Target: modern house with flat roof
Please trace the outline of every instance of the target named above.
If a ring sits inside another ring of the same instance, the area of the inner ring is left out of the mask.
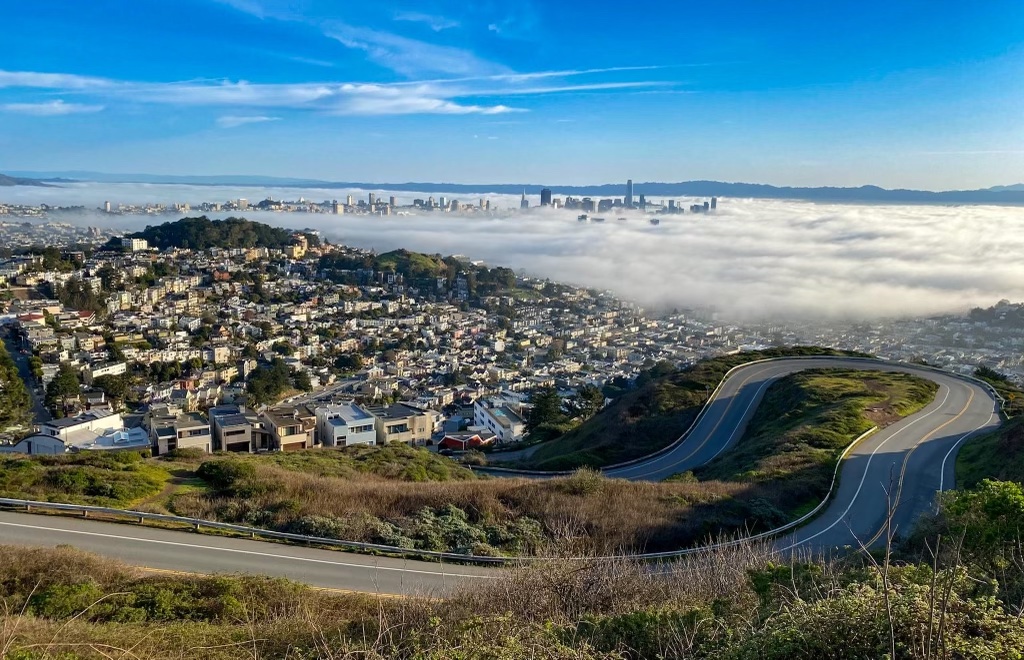
[[[342,447],[362,444],[367,445],[372,445],[376,443],[375,417],[367,411],[351,402],[343,402],[316,408],[317,432],[319,443],[327,447]]]
[[[525,434],[525,421],[522,416],[507,405],[500,405],[486,399],[478,399],[474,404],[474,417],[475,427],[481,428],[494,433],[499,444],[507,444],[521,441]]]
[[[415,407],[406,403],[398,403],[386,406],[376,406],[367,409],[375,417],[375,427],[378,445],[382,445],[392,442],[401,442],[414,445],[424,445],[431,439],[441,417],[436,411]]]
[[[269,449],[273,451],[293,451],[315,447],[316,416],[304,407],[296,406],[279,406],[260,413],[259,418],[269,432],[270,444]]]

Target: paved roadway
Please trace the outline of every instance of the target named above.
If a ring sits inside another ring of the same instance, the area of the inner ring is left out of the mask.
[[[672,450],[650,459],[608,471],[611,477],[655,481],[706,464],[738,441],[769,385],[785,375],[811,368],[852,368],[915,373],[940,385],[935,401],[920,412],[869,437],[853,451],[842,466],[838,491],[829,506],[813,522],[776,542],[780,551],[815,550],[880,543],[891,499],[894,503],[893,529],[905,532],[916,518],[933,505],[935,491],[953,486],[954,451],[973,433],[994,429],[1000,423],[995,401],[983,387],[936,371],[876,361],[833,358],[787,360],[750,364],[733,372],[688,438]],[[245,572],[284,576],[325,587],[385,593],[442,593],[461,581],[495,574],[486,568],[454,567],[422,562],[385,559],[244,540],[190,535],[184,533],[87,521],[1,513],[0,542],[39,545],[67,544],[154,568],[200,572]]]

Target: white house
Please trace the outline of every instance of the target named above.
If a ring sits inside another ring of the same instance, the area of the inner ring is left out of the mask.
[[[0,447],[0,453],[22,453],[32,455],[59,454],[75,451],[102,451],[132,449],[141,451],[150,447],[149,437],[142,428],[125,428],[121,416],[105,410],[95,409],[73,418],[67,418],[44,423],[41,427],[39,433],[25,438],[13,445]]]
[[[474,404],[474,421],[475,427],[485,429],[495,435],[499,444],[520,442],[525,434],[525,421],[519,414],[506,405],[487,399],[478,399]]]
[[[338,403],[316,408],[315,412],[319,442],[324,446],[349,446],[361,444],[373,445],[376,441],[375,421],[373,415],[353,403]]]

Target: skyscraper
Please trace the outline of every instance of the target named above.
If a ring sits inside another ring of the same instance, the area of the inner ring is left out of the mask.
[[[521,206],[520,208],[524,210],[529,208],[529,202],[527,199],[525,189],[524,191],[521,200]]]
[[[541,198],[541,206],[550,206],[552,202],[552,191],[547,188],[542,189],[540,194]]]
[[[718,201],[716,197],[712,197],[710,204],[710,208],[714,211],[717,207],[717,201]]]
[[[376,197],[374,193],[369,193],[368,198],[369,206],[372,207],[375,205],[376,201]]]
[[[632,179],[628,180],[626,186],[625,205],[628,209],[633,207],[633,184]]]

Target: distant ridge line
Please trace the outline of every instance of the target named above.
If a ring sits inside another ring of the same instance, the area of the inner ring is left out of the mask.
[[[193,176],[134,174],[112,174],[84,171],[63,171],[59,172],[11,172],[8,177],[28,177],[37,185],[45,181],[54,184],[78,182],[153,184],[207,186],[270,187],[379,190],[410,192],[464,194],[468,195],[495,194],[521,195],[524,189],[535,196],[543,188],[549,188],[557,195],[604,197],[622,197],[625,193],[625,183],[610,183],[597,185],[505,184],[473,184],[418,182],[390,183],[355,182],[336,182],[313,179],[271,177],[248,175]],[[886,203],[991,204],[1024,205],[1024,183],[978,190],[930,191],[882,188],[877,186],[843,187],[783,187],[771,185],[698,180],[681,182],[634,182],[634,195],[642,194],[652,198],[669,197],[726,197],[843,202]]]

